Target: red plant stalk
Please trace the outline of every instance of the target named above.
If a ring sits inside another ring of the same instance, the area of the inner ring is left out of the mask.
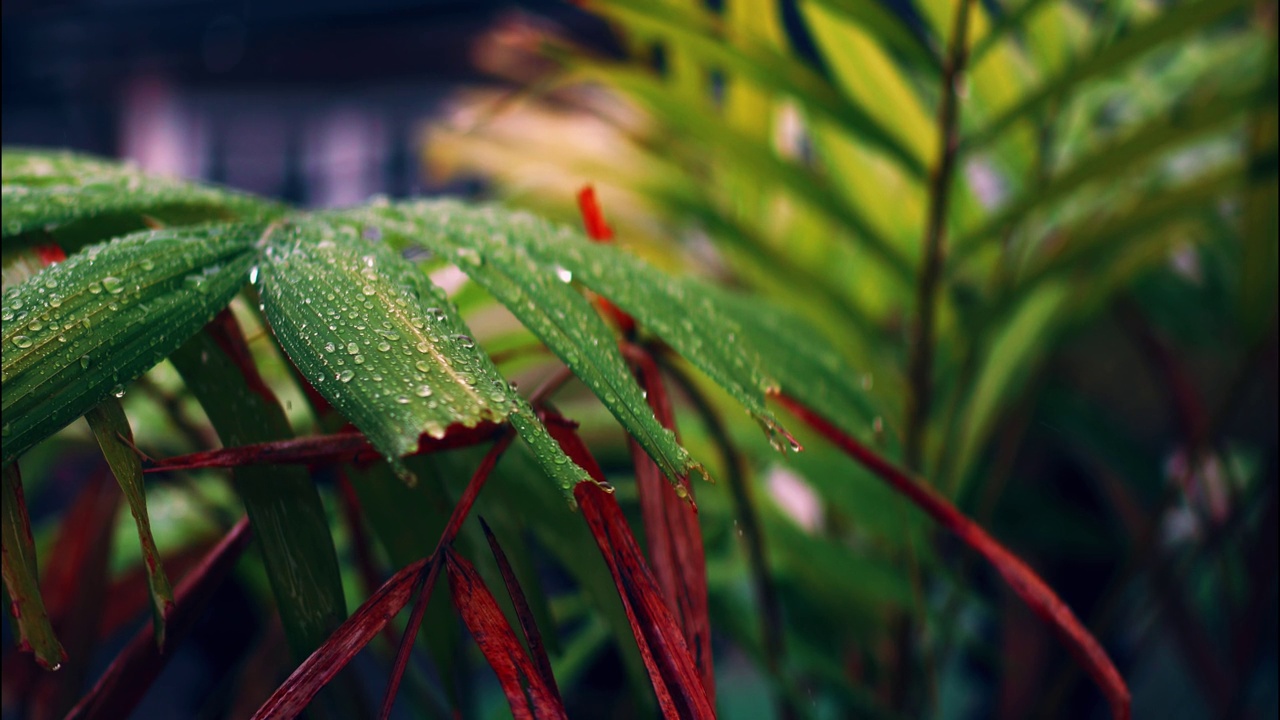
[[[678,619],[701,674],[708,697],[714,705],[715,689],[704,548],[691,486],[687,476],[679,478],[681,490],[689,499],[686,503],[641,446],[632,438],[629,443],[634,466],[651,566],[668,604]],[[676,431],[674,410],[658,367],[647,350],[631,343],[623,343],[624,353],[633,365],[657,420],[666,428]]]
[[[543,410],[540,416],[552,436],[567,454],[597,482],[580,482],[574,489],[574,495],[612,575],[664,717],[668,718],[693,719],[714,718],[715,714],[697,667],[682,633],[626,522],[625,516],[615,499],[597,484],[606,482],[602,471],[576,432],[576,424],[549,410]]]
[[[327,465],[349,462],[356,463],[371,462],[383,457],[359,432],[345,432],[337,434],[260,443],[200,452],[154,461],[143,471],[149,473],[204,468],[228,468],[259,464],[286,464]],[[450,426],[444,437],[436,439],[424,433],[420,438],[418,449],[414,455],[472,446],[493,439],[501,428],[498,424],[483,422],[474,427]]]
[[[302,663],[255,713],[254,720],[288,720],[299,716],[323,688],[406,606],[428,560],[423,558],[403,568],[385,583],[331,635],[327,641]]]
[[[135,635],[89,692],[67,715],[67,720],[127,717],[166,665],[174,650],[195,625],[207,603],[248,545],[251,535],[248,519],[244,517],[182,582],[176,590],[174,608],[169,616],[164,648],[158,648],[154,638],[154,625],[148,623]]]
[[[508,426],[476,470],[458,501],[433,551],[426,568],[419,581],[421,589],[398,648],[387,690],[383,701],[380,716],[383,720],[389,718],[419,628],[426,610],[428,601],[443,562],[442,551],[452,544],[494,467],[514,438],[514,431]]]
[[[511,599],[536,668],[544,683],[560,700],[560,695],[547,652],[530,606],[506,555],[483,517],[478,517],[481,526],[504,581],[506,588]]]
[[[1130,716],[1130,693],[1123,679],[1100,644],[1079,621],[1071,610],[1031,568],[945,499],[799,402],[785,395],[777,395],[778,402],[862,465],[874,473],[940,524],[952,532],[991,563],[1014,591],[1031,609],[1055,630],[1072,654],[1099,686],[1107,697],[1114,720],[1127,720]]]
[[[577,196],[580,211],[583,217],[585,230],[590,238],[597,242],[607,243],[612,241],[614,233],[605,220],[593,187],[589,184],[580,190]],[[634,319],[627,313],[618,308],[606,298],[592,293],[590,295],[597,307],[605,316],[612,319],[626,337],[634,335],[636,324]]]
[[[515,720],[555,720],[567,718],[558,691],[536,667],[524,650],[497,603],[472,565],[447,546],[443,552],[454,604],[473,638],[498,678]]]

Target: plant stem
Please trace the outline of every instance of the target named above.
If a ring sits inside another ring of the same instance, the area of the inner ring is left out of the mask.
[[[909,471],[924,472],[924,448],[927,422],[932,404],[934,339],[938,288],[942,273],[946,221],[958,144],[957,120],[959,112],[957,86],[967,59],[969,18],[972,0],[960,0],[955,13],[946,59],[943,66],[941,100],[938,113],[938,160],[930,178],[928,213],[924,241],[924,258],[916,290],[916,317],[909,336],[908,383],[908,404],[905,416],[904,460]],[[913,654],[910,650],[914,634],[910,618],[902,617],[892,624],[898,651],[889,691],[892,708],[903,709],[909,695],[908,686]],[[930,657],[925,665],[934,664]]]
[[[959,99],[957,89],[967,58],[967,41],[969,18],[972,0],[959,0],[950,37],[950,44],[942,75],[942,97],[938,116],[939,138],[939,160],[930,178],[928,218],[924,241],[925,252],[916,292],[916,321],[911,332],[908,369],[910,388],[905,441],[905,461],[909,469],[919,472],[922,468],[925,427],[932,399],[932,369],[934,349],[933,341],[938,289],[943,261],[946,221],[958,144],[957,120]]]

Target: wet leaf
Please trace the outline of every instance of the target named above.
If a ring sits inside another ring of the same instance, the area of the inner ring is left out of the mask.
[[[572,272],[528,252],[521,244],[511,242],[503,232],[438,232],[437,222],[448,223],[453,206],[438,207],[434,223],[411,211],[396,218],[396,208],[378,209],[363,214],[390,242],[419,244],[444,257],[454,258],[458,266],[502,302],[532,332],[549,347],[602,402],[673,481],[699,467],[669,432],[655,420],[618,350],[616,338],[593,307],[572,284]]]
[[[90,247],[60,263],[50,266],[4,294],[0,318],[3,324],[3,424],[2,429],[3,459],[6,463],[83,414],[109,395],[122,395],[127,385],[175,350],[226,305],[245,280],[260,226],[233,225],[144,232]]]
[[[0,162],[3,220],[0,228],[7,253],[13,239],[24,234],[53,231],[76,222],[94,220],[97,228],[119,227],[131,230],[140,228],[141,215],[197,221],[244,219],[257,219],[281,212],[275,203],[242,194],[145,174],[138,167],[75,153],[34,150],[6,149]],[[127,218],[133,223],[119,223]]]
[[[446,295],[412,264],[381,244],[365,239],[349,227],[334,228],[319,222],[283,226],[271,234],[258,280],[266,316],[283,348],[309,382],[340,412],[353,422],[403,476],[409,473],[399,458],[417,450],[421,434],[440,439],[451,424],[466,427],[505,420],[516,408],[516,395],[475,342]]]

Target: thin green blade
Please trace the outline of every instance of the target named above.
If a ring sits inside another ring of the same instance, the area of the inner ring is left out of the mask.
[[[0,553],[3,581],[12,604],[11,608],[18,631],[20,649],[31,649],[40,665],[50,669],[57,669],[65,657],[65,652],[55,636],[41,595],[37,578],[37,561],[17,463],[9,463],[3,469],[3,506],[0,510]]]
[[[131,445],[133,436],[130,424],[118,399],[109,397],[87,413],[85,417],[128,503],[136,526],[148,579],[155,631],[155,637],[158,647],[164,648],[166,621],[174,603],[172,586],[161,564],[161,556],[151,531],[142,470],[141,460]]]

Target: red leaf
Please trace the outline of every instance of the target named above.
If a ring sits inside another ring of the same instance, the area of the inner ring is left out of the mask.
[[[664,717],[671,718],[714,718],[715,713],[680,628],[662,597],[661,591],[646,563],[615,499],[595,484],[584,482],[574,488],[575,497],[613,577]],[[603,473],[577,434],[575,424],[550,411],[540,414],[548,429],[567,455],[599,482],[604,482]]]
[[[155,461],[144,470],[148,473],[203,468],[228,468],[259,464],[291,464],[324,465],[348,462],[361,463],[379,459],[383,456],[360,433],[340,433],[330,435],[277,441],[199,452]],[[485,421],[474,427],[450,426],[444,437],[436,439],[424,433],[420,438],[416,455],[471,446],[494,438],[499,429],[498,425]]]
[[[529,720],[567,717],[558,692],[534,666],[495,600],[472,565],[447,547],[444,552],[444,560],[450,581],[454,604],[481,651],[497,676],[516,720]]]
[[[606,222],[592,186],[588,184],[580,190],[577,196],[580,211],[583,217],[584,223],[588,236],[594,240],[604,242],[612,240],[615,235]]]
[[[35,246],[34,250],[42,264],[47,266],[64,261],[67,257],[65,253],[61,247],[55,243],[49,243]]]
[[[531,608],[505,553],[483,518],[479,516],[480,523],[492,552],[498,565],[524,634],[530,653],[541,678],[559,700],[560,694],[545,647]]]
[[[580,190],[577,197],[585,228],[589,237],[598,242],[610,242],[615,235],[606,222],[592,186],[587,185]],[[603,314],[614,321],[625,336],[633,336],[636,326],[635,320],[627,313],[618,308],[605,298],[588,292],[594,303]]]
[[[855,460],[874,473],[944,527],[951,531],[995,566],[1008,584],[1029,607],[1056,631],[1073,655],[1100,687],[1108,699],[1115,720],[1127,720],[1130,716],[1130,693],[1123,679],[1100,644],[1079,621],[1071,610],[1030,567],[937,493],[864,446],[817,414],[790,397],[779,395],[778,401]]]
[[[405,607],[427,561],[423,559],[410,564],[395,574],[298,667],[258,710],[253,718],[262,720],[294,718],[301,714],[323,687],[334,677]]]
[[[175,593],[175,604],[169,617],[164,647],[157,648],[154,636],[154,626],[148,623],[135,635],[89,692],[67,715],[67,720],[127,717],[173,655],[173,651],[195,625],[208,601],[248,545],[251,535],[248,520],[244,517],[182,582]]]
[[[692,490],[687,475],[678,479],[690,502],[683,500],[655,463],[632,437],[630,444],[651,566],[668,605],[676,615],[702,676],[708,697],[714,703],[714,677],[704,549]],[[666,428],[676,430],[674,410],[660,373],[650,354],[640,346],[625,343],[624,351],[635,367],[649,404],[659,422]]]
[[[442,551],[452,544],[494,467],[514,438],[514,431],[508,425],[493,447],[480,463],[455,507],[433,551],[424,577],[419,580],[422,588],[399,646],[380,715],[383,720],[389,718],[399,686],[408,662],[410,652],[423,618],[430,595],[442,564]]]
[[[42,671],[33,659],[16,652],[4,660],[6,696],[16,697],[18,706],[30,704],[23,716],[35,718],[61,717],[70,708],[83,683],[97,638],[103,607],[116,510],[121,496],[117,485],[107,472],[94,472],[78,493],[74,503],[59,525],[58,534],[42,576],[41,590],[52,625],[68,654],[58,673]]]

